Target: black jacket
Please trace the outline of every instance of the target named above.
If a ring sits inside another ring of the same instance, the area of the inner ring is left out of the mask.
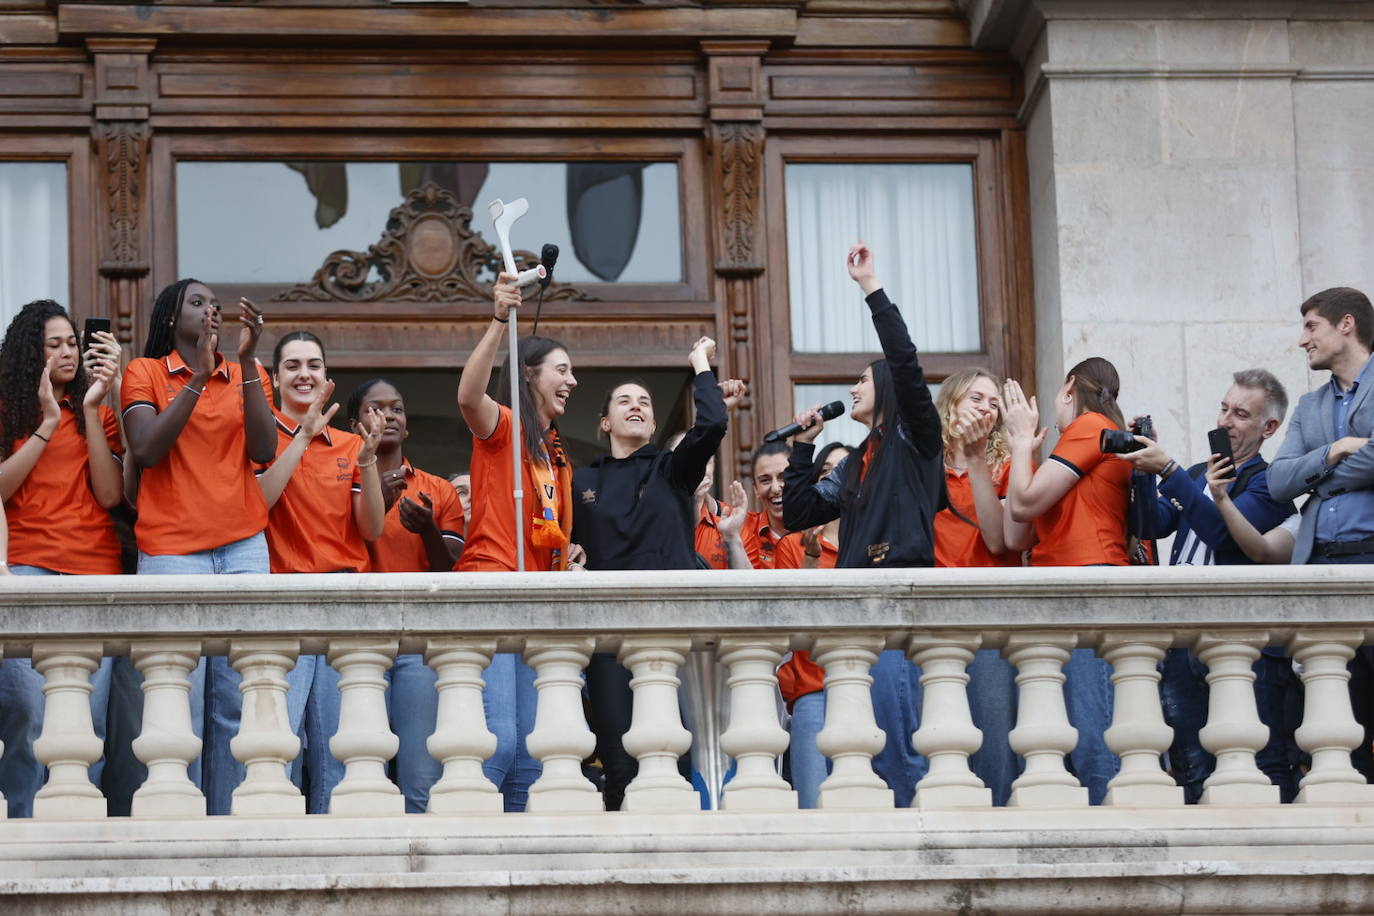
[[[827,479],[807,484],[815,447],[810,443],[795,442],[784,478],[783,505],[785,527],[791,531],[811,527],[840,517],[838,568],[857,568],[934,566],[933,520],[941,504],[944,480],[940,421],[913,344],[899,311],[880,288],[866,298],[896,389],[895,417],[869,435],[868,448],[875,451],[856,496],[846,505],[843,498],[849,476],[860,472],[857,452],[840,462]]]
[[[727,417],[723,396],[714,376],[710,371],[695,375],[693,382],[696,422],[674,451],[658,450],[649,444],[621,460],[605,454],[586,467],[575,469],[573,479],[574,523],[572,540],[586,549],[588,569],[689,569],[698,566],[694,546],[695,512],[694,493],[726,433]]]

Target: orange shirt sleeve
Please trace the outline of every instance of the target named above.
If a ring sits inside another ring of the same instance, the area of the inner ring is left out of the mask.
[[[106,406],[102,406],[99,411],[102,423],[102,427],[106,437],[108,446],[114,455],[123,455],[123,444],[121,439],[118,418],[114,411]]]
[[[158,365],[154,360],[140,358],[131,361],[125,371],[121,384],[121,412],[126,411],[135,403],[146,403],[158,410],[155,383],[149,369]]]
[[[802,538],[804,533],[799,531],[789,534],[777,543],[774,553],[773,569],[801,569],[804,565],[805,548]]]
[[[461,536],[464,526],[461,502],[453,486],[441,478],[435,477],[432,485],[425,491],[433,504],[433,514],[436,525],[443,534],[457,536]]]
[[[1049,459],[1066,466],[1079,477],[1084,477],[1103,460],[1104,456],[1099,447],[1100,431],[1113,427],[1105,416],[1089,411],[1075,419],[1061,437]]]

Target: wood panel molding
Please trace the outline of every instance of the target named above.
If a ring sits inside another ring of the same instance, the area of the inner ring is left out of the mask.
[[[328,255],[309,283],[300,284],[278,294],[273,301],[329,301],[362,302],[390,301],[427,302],[482,301],[491,299],[491,285],[481,279],[484,274],[494,277],[501,269],[501,252],[471,229],[472,210],[436,184],[429,181],[408,194],[405,200],[391,211],[380,240],[364,252],[338,250]],[[590,301],[595,297],[571,284],[551,284],[544,297],[545,301]],[[540,263],[537,254],[519,249],[512,253],[520,270],[527,269]]]

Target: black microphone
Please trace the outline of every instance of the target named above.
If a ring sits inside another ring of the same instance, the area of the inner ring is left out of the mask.
[[[766,434],[763,441],[767,443],[791,437],[807,429],[811,428],[811,424],[804,426],[794,422]],[[820,407],[818,411],[822,419],[826,421],[832,420],[844,413],[845,408],[841,401],[836,400]]]
[[[540,263],[545,269],[545,276],[539,280],[541,289],[546,289],[552,280],[553,271],[559,255],[559,247],[553,244],[547,243],[542,246],[540,257]]]

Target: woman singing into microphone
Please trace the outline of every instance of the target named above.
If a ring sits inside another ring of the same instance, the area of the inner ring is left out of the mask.
[[[816,407],[798,414],[795,421],[807,428],[797,435],[784,477],[783,524],[790,530],[803,530],[840,518],[837,568],[928,567],[935,564],[933,524],[943,491],[941,422],[903,318],[876,280],[872,251],[860,241],[847,255],[848,273],[863,290],[885,357],[867,366],[852,389],[852,416],[871,430],[855,451],[842,460],[827,477],[811,482],[814,442],[825,424]],[[899,650],[884,651],[873,669],[873,696],[876,719],[889,738],[874,761],[875,770],[894,792],[899,807],[909,806],[927,764],[914,750],[909,738],[919,725],[919,671]]]

